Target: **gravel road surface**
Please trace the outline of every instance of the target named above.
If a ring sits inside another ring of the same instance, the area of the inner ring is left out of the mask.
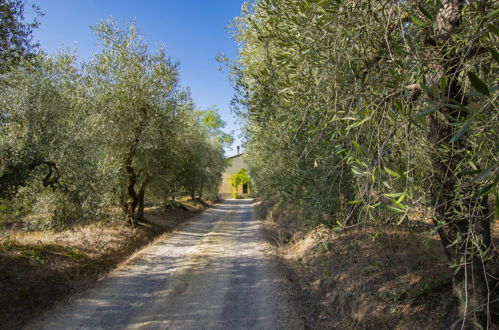
[[[266,245],[255,217],[253,200],[226,200],[193,219],[187,225],[142,251],[137,257],[113,272],[93,288],[72,303],[48,314],[45,318],[32,324],[27,328],[46,329],[304,329],[300,319],[287,295],[289,291],[287,280],[277,270],[265,253]]]

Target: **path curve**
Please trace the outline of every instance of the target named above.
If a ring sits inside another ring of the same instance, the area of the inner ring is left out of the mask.
[[[193,219],[189,224],[142,251],[138,256],[112,273],[76,301],[27,328],[46,329],[304,329],[302,324],[287,295],[289,283],[277,270],[265,252],[267,245],[262,236],[259,224],[256,220],[253,200],[226,200]]]

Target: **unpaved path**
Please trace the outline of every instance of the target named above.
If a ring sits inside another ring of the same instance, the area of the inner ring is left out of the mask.
[[[265,253],[266,246],[256,220],[252,200],[227,200],[193,219],[189,224],[148,248],[126,265],[115,271],[72,304],[33,324],[27,328],[59,329],[303,329],[300,320],[287,296],[288,288],[287,280],[277,271]]]

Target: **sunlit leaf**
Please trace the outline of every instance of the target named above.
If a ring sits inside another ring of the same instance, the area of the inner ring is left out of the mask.
[[[405,193],[403,192],[399,193],[394,193],[382,194],[385,196],[391,198],[397,198],[403,195]]]
[[[427,24],[425,23],[419,18],[413,15],[410,16],[412,22],[416,24],[416,25],[420,27],[423,27]]]
[[[397,172],[390,169],[386,167],[384,167],[385,172],[391,176],[393,177],[400,178],[400,174]]]
[[[352,143],[357,151],[364,156],[367,157],[367,154],[363,147],[356,141],[352,141]]]
[[[388,209],[397,213],[406,213],[406,209],[397,207],[397,206],[392,205],[388,205],[387,208]]]
[[[494,10],[490,12],[486,15],[485,14],[484,19],[492,18],[493,17],[498,15],[499,13],[499,9],[495,9],[497,10]]]

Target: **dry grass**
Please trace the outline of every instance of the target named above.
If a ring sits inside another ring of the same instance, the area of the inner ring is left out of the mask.
[[[202,205],[186,205],[190,212],[182,210],[170,210],[165,212],[158,208],[151,207],[146,210],[146,217],[151,223],[142,224],[135,229],[118,222],[96,223],[59,232],[2,232],[0,243],[0,328],[10,329],[19,327],[32,317],[74,292],[83,289],[129,258],[137,250],[152,242],[163,233],[170,231],[204,209]]]
[[[322,225],[308,231],[296,224],[296,214],[273,209],[269,211],[264,225],[267,230],[267,235],[275,244],[277,253],[290,278],[298,289],[299,299],[304,307],[308,326],[314,329],[438,329],[447,327],[457,316],[457,303],[451,293],[451,273],[439,241],[434,236],[424,232],[415,233],[408,230],[395,227],[373,228],[352,228],[338,232],[333,232]]]

